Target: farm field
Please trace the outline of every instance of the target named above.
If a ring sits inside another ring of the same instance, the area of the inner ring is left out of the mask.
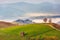
[[[38,37],[40,40],[43,40],[44,36],[54,36],[58,37],[58,40],[60,39],[60,31],[56,30],[52,28],[47,24],[40,23],[42,24],[29,24],[21,26],[17,26],[6,28],[1,28],[0,31],[0,40],[28,40],[36,39],[37,40]],[[24,33],[23,38],[21,35],[23,34],[21,34],[23,31]],[[30,39],[30,38],[31,38],[32,39]]]

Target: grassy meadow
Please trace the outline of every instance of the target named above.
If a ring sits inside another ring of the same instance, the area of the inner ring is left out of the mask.
[[[58,31],[52,28],[47,24],[41,24],[43,23],[39,24],[29,24],[21,26],[17,26],[6,28],[1,28],[0,31],[0,40],[44,40],[42,39],[46,36],[54,36],[58,37],[58,40],[60,39],[60,31]],[[23,37],[21,36],[21,32],[25,32],[24,33]]]

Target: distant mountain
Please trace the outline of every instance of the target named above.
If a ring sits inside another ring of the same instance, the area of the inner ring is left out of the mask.
[[[60,10],[60,4],[55,4],[47,2],[45,2],[38,4],[34,4],[22,2],[16,2],[18,3],[5,4],[0,4],[0,14],[1,18],[0,19],[15,19],[19,17],[19,16],[23,16],[23,14],[28,13],[34,12],[35,14],[35,12],[38,13],[42,12],[46,13],[47,11],[47,13],[52,12],[58,12],[59,14]]]
[[[22,24],[29,24],[33,23],[32,20],[27,19],[23,20],[21,19],[19,19],[15,21],[14,22]]]

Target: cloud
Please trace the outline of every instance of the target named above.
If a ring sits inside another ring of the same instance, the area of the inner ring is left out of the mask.
[[[34,3],[38,3],[45,2],[57,3],[60,3],[60,0],[0,0],[0,4],[9,3],[11,3],[22,2]]]
[[[60,15],[60,14],[55,13],[57,14],[51,13],[26,13],[26,14],[22,16],[26,17],[30,17],[39,16],[56,16]]]
[[[57,23],[60,22],[60,18],[51,18],[53,23]],[[38,23],[42,23],[43,22],[44,23],[43,19],[35,19],[31,21]]]
[[[47,2],[54,2],[54,0],[27,0],[24,2],[36,3]]]
[[[60,3],[60,0],[24,0],[24,2],[35,3],[47,2],[56,3]]]
[[[22,0],[0,0],[0,4],[11,3],[22,2]]]

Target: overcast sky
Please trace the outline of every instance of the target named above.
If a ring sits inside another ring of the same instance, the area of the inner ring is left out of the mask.
[[[0,0],[0,4],[16,3],[16,2],[27,2],[27,3],[33,3],[36,4],[36,3],[42,3],[42,2],[50,2],[50,3],[53,3],[56,4],[57,3],[57,4],[60,4],[60,0]],[[18,13],[18,14],[20,13],[20,10],[17,11],[15,11],[15,9],[12,10],[13,9],[7,8],[8,7],[8,5],[1,5],[2,8],[0,9],[0,12],[2,12],[2,13],[0,13],[0,18],[4,18],[4,16],[6,14],[6,15],[9,14],[9,12],[11,11],[11,12],[13,11],[13,12],[15,12],[16,14]],[[39,16],[44,14],[34,13],[33,15],[32,13],[28,13],[23,16]],[[7,19],[11,21],[12,19],[11,20],[9,19]],[[4,12],[7,12],[7,13],[4,13]],[[4,15],[1,15],[3,13]],[[6,9],[7,11],[5,11]],[[9,10],[11,10],[9,11]],[[10,6],[11,7],[11,6]],[[17,8],[17,7],[16,7]],[[27,9],[27,8],[26,9]],[[2,9],[2,10],[1,9]],[[4,9],[4,10],[3,10]],[[39,10],[39,9],[38,9]],[[4,12],[3,11],[4,11]],[[14,15],[13,15],[14,16]],[[6,20],[6,19],[5,19]]]
[[[38,3],[45,2],[57,3],[60,3],[60,0],[0,0],[0,4],[11,3],[22,2],[34,3]]]

